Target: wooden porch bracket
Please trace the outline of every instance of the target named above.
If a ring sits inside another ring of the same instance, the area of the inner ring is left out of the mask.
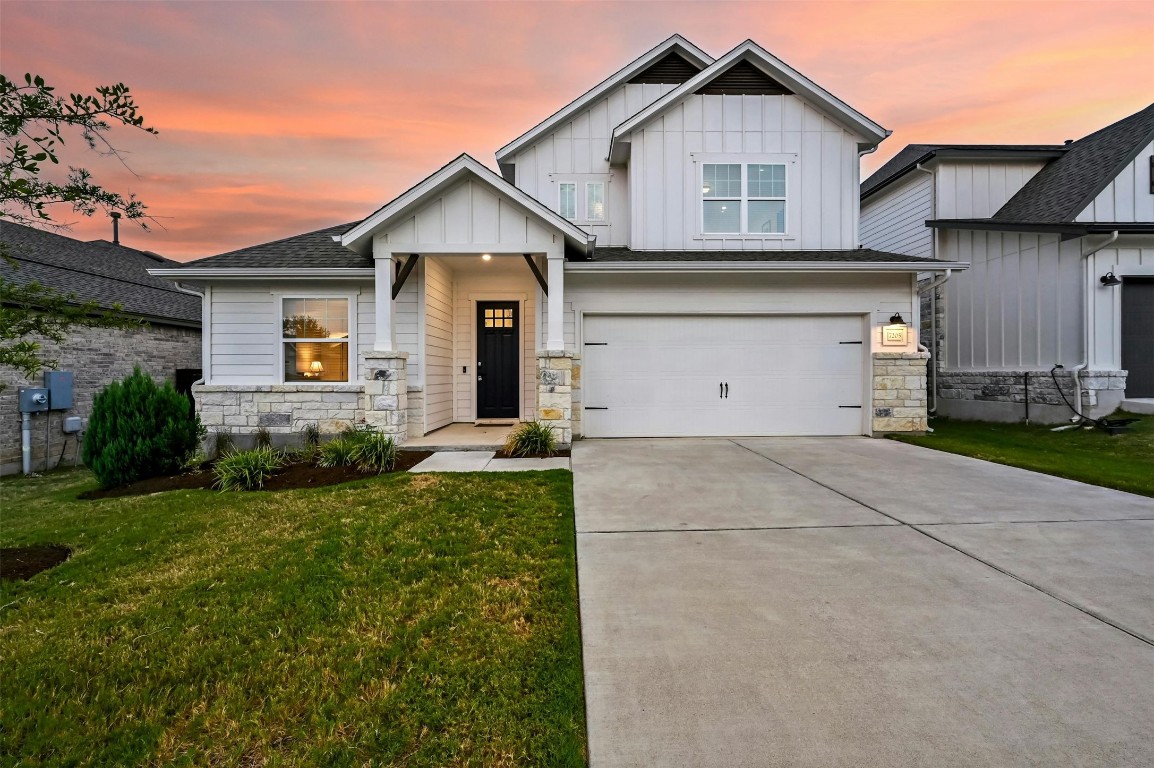
[[[396,299],[405,282],[415,266],[420,256],[419,254],[410,254],[400,270],[392,287],[392,299]]]
[[[530,254],[523,254],[525,260],[532,272],[545,295],[548,296],[548,286],[547,282]]]

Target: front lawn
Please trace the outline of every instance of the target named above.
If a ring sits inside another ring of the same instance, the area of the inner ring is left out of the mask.
[[[453,475],[392,475],[319,489],[225,494],[197,489],[98,501],[78,501],[75,495],[96,484],[85,470],[0,482],[1,547],[63,543],[75,551],[70,560],[29,580],[0,582],[0,753],[3,765],[578,766],[585,763],[582,679],[575,579],[571,475],[567,472]]]
[[[1081,429],[1053,432],[1052,427],[934,419],[931,424],[935,432],[920,437],[892,436],[900,441],[1063,477],[1087,483],[1154,497],[1154,417],[1147,416],[1134,425],[1130,433],[1112,436],[1098,429],[1088,430]]]

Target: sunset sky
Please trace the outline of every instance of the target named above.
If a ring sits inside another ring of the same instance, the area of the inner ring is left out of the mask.
[[[13,80],[31,71],[66,92],[122,81],[130,86],[155,137],[120,128],[110,134],[137,176],[75,143],[65,149],[64,162],[89,168],[107,188],[136,193],[159,223],[149,232],[122,227],[124,244],[186,260],[361,218],[463,151],[492,166],[494,151],[664,38],[679,32],[717,58],[749,37],[894,133],[864,162],[863,177],[907,144],[941,142],[1054,143],[1080,137],[1154,102],[1154,1],[1016,2],[639,2],[419,2],[0,2],[0,69]],[[82,240],[111,236],[107,219],[83,220],[63,208],[53,213],[76,224],[69,234]]]

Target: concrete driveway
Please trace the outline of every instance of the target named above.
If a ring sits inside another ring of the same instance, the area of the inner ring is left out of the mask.
[[[730,439],[582,441],[573,449],[580,590],[591,764],[595,768],[623,766],[1154,766],[1154,500],[893,442],[863,439]]]

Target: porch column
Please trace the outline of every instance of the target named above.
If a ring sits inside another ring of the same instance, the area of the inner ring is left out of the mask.
[[[385,352],[395,351],[394,330],[394,302],[392,298],[392,291],[394,276],[394,268],[392,254],[389,250],[379,249],[374,241],[375,277],[374,295],[375,299],[375,331],[374,350]]]
[[[551,351],[561,351],[565,350],[564,333],[564,253],[550,251],[547,255],[548,284],[549,290],[547,301],[548,311],[546,341],[545,349]]]

